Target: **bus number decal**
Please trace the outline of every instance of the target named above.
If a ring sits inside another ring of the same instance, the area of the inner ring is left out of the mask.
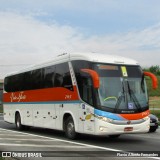
[[[65,99],[71,99],[72,97],[72,95],[65,95]]]

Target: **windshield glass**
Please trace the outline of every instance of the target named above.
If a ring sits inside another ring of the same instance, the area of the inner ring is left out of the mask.
[[[108,64],[95,63],[82,60],[75,60],[77,61],[72,61],[72,63],[80,96],[83,101],[87,103],[96,108],[107,111],[115,113],[132,113],[144,111],[148,109],[148,98],[146,85],[143,72],[139,66],[120,65]],[[96,71],[99,77],[99,80],[100,84],[99,88],[94,88],[93,85],[93,79],[92,77],[89,73],[83,72],[82,68],[83,69],[88,69]]]
[[[126,113],[139,112],[147,108],[148,106],[148,97],[147,93],[145,80],[140,67],[138,66],[120,66],[112,65],[96,64],[94,67],[98,74],[99,74],[100,80],[100,86],[98,90],[99,99],[100,105],[101,106],[105,109],[113,109],[114,112]]]

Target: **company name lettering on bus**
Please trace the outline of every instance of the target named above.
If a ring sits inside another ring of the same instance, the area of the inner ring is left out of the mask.
[[[17,96],[15,93],[11,93],[10,100],[11,98],[11,102],[15,102],[13,101],[17,102],[21,102],[19,101],[24,100],[26,99],[26,95],[24,95],[24,92],[20,92]]]
[[[106,65],[99,65],[99,67],[98,65],[99,69],[112,70],[118,70],[118,66]]]

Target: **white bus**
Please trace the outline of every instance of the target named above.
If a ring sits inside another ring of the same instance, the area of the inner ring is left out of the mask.
[[[149,104],[146,85],[144,76],[146,75],[151,77],[153,82],[153,88],[157,88],[157,80],[155,76],[148,72],[143,72],[141,68],[137,62],[133,60],[121,57],[102,54],[88,53],[70,54],[66,53],[58,56],[48,62],[41,64],[7,75],[4,81],[4,120],[7,122],[16,124],[17,129],[21,130],[29,126],[47,128],[59,130],[63,130],[68,138],[72,139],[76,138],[77,133],[82,133],[96,135],[107,135],[113,137],[117,137],[122,134],[127,133],[137,133],[148,132],[150,120],[148,116],[149,114]]]

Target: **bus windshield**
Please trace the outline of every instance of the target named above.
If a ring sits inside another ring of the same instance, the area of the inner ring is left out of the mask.
[[[136,65],[133,66],[127,65],[105,64],[89,62],[85,61],[76,61],[72,63],[75,73],[79,91],[82,100],[93,106],[102,110],[114,113],[136,113],[141,112],[147,110],[149,106],[148,103],[148,97],[146,83],[144,77],[144,75],[140,66]],[[93,88],[93,83],[92,78],[89,74],[82,72],[81,69],[91,69],[97,72],[99,76],[99,80],[100,84],[98,89]]]
[[[144,78],[143,72],[142,72],[140,67],[138,66],[127,66],[96,64],[93,66],[99,75],[100,81],[100,86],[98,90],[98,94],[100,106],[104,108],[109,108],[114,110],[114,112],[127,113],[131,113],[140,112],[148,108],[148,98],[146,84]]]

